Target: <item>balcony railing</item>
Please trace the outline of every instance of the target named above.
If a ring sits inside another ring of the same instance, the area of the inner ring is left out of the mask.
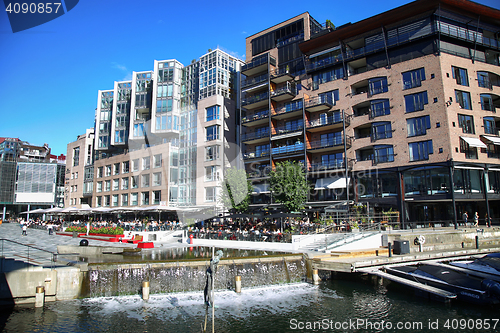
[[[296,86],[296,84],[291,82],[285,82],[287,83],[272,92],[271,96],[273,97],[277,97],[288,94],[288,95],[292,96],[291,97],[296,95],[297,91]]]
[[[264,54],[264,55],[258,57],[249,63],[243,65],[241,71],[244,72],[251,69],[267,63],[269,61],[271,65],[276,66],[276,59],[268,54]]]
[[[267,130],[263,131],[254,132],[242,134],[242,138],[241,136],[242,141],[245,141],[259,139],[264,137],[268,137],[270,132],[269,132],[268,128]]]
[[[297,131],[301,131],[304,127],[303,121],[299,123],[295,123],[291,125],[280,126],[276,127],[273,131],[273,135],[279,135]]]
[[[304,150],[304,143],[295,143],[297,144],[284,146],[273,148],[272,147],[272,152],[273,156],[285,154],[287,154],[299,152]]]
[[[311,141],[309,145],[309,149],[316,149],[340,146],[344,144],[344,141],[342,136],[338,137],[336,137]],[[352,142],[352,138],[350,137],[346,137],[346,145],[350,147]]]
[[[341,65],[343,57],[341,53],[337,55],[312,61],[311,60],[307,61],[305,67],[306,67],[306,71],[310,72],[322,69],[340,63]]]
[[[270,93],[266,92],[264,93],[263,93],[247,97],[242,99],[242,106],[248,105],[262,101],[268,99]]]
[[[301,110],[303,109],[302,103],[292,103],[294,104],[287,105],[282,107],[275,110],[275,114],[282,114],[296,111]]]
[[[261,119],[269,117],[269,110],[265,110],[263,111],[257,112],[252,115],[243,117],[242,120],[243,123],[245,123]]]
[[[245,160],[253,159],[269,156],[269,150],[265,150],[263,151],[250,151],[243,154],[244,161]]]
[[[343,119],[343,118],[341,113],[336,113],[333,115],[327,116],[326,118],[322,118],[314,120],[308,122],[307,128],[311,128],[335,124],[342,123]],[[347,123],[350,120],[346,119]],[[348,125],[346,122],[346,126]]]
[[[345,168],[345,164],[343,160],[333,160],[335,161],[318,163],[309,164],[309,171],[315,171],[332,170],[343,169]]]
[[[372,159],[372,164],[375,165],[382,163],[385,163],[394,162],[394,158],[395,154],[385,154],[387,155],[374,156],[373,161]]]
[[[493,89],[493,84],[488,80],[479,80],[478,82],[478,86],[484,88]]]
[[[323,106],[327,109],[331,108],[332,107],[336,104],[331,95],[319,95],[321,96],[317,96],[307,99],[304,104],[306,109],[312,109]]]
[[[269,76],[268,74],[264,74],[256,77],[250,78],[248,78],[242,81],[241,85],[242,89],[252,86],[257,85],[263,83],[267,83]]]

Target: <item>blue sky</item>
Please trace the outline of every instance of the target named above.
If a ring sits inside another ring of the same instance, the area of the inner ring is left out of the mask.
[[[73,9],[55,20],[22,32],[12,33],[6,12],[1,4],[0,23],[0,137],[16,137],[36,145],[49,144],[53,154],[66,154],[66,145],[93,125],[98,90],[112,89],[114,81],[130,79],[132,71],[152,70],[154,59],[160,60],[175,58],[187,65],[194,59],[206,53],[209,48],[220,48],[244,60],[245,48],[245,38],[264,29],[307,11],[318,21],[323,23],[328,19],[338,26],[348,22],[355,22],[410,2],[405,0],[391,0],[377,1],[359,0],[355,2],[333,0],[312,2],[303,0],[238,2],[221,0],[215,2],[150,0],[135,1],[121,0],[82,0]],[[481,0],[477,2],[499,9],[498,0]]]

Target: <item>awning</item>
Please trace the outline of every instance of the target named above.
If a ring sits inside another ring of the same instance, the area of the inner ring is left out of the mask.
[[[487,147],[481,140],[477,138],[463,137],[461,136],[460,138],[464,141],[471,147],[487,148]]]
[[[346,188],[347,180],[347,178],[343,176],[334,176],[336,177],[331,177],[321,178],[316,180],[315,189],[315,190],[326,189]]]
[[[483,138],[489,142],[490,143],[496,145],[500,145],[500,138],[498,137],[494,137],[483,135],[482,134],[482,138]]]

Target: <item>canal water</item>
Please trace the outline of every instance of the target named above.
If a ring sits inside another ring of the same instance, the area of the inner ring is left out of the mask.
[[[215,292],[215,332],[413,332],[499,332],[500,308],[481,307],[458,303],[444,304],[416,297],[410,290],[391,284],[387,285],[350,279],[322,281],[318,287],[304,282],[281,285],[246,288],[239,295],[227,289]],[[35,309],[31,306],[2,309],[0,313],[0,331],[7,332],[200,332],[205,322],[206,309],[203,304],[203,292],[183,292],[157,295],[152,295],[149,301],[144,301],[138,296],[101,297],[46,303],[44,308]],[[207,332],[212,332],[211,308],[207,317]]]

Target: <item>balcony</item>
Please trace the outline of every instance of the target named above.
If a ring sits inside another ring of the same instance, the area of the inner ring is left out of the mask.
[[[264,93],[259,94],[255,95],[252,95],[248,97],[243,98],[241,104],[244,107],[248,110],[250,110],[254,109],[268,105],[269,99],[268,101],[269,95],[268,91]]]
[[[302,116],[303,110],[302,100],[298,100],[282,107],[276,109],[274,114],[272,114],[274,120],[275,119],[281,119],[290,118],[298,116]]]
[[[342,64],[342,60],[343,58],[342,54],[337,54],[339,55],[333,55],[329,57],[320,59],[318,60],[306,60],[305,68],[308,73],[310,73],[332,66],[339,64]]]
[[[295,123],[291,125],[280,126],[273,129],[272,136],[272,140],[276,140],[291,137],[302,134],[304,126],[303,122],[299,123]]]
[[[283,69],[281,69],[277,68],[276,70],[271,73],[271,81],[274,83],[279,84],[294,79],[294,77],[289,71],[288,67]]]
[[[309,172],[317,172],[330,170],[334,170],[345,169],[345,164],[343,160],[335,160],[331,162],[315,163],[309,164],[308,167]]]
[[[254,126],[263,124],[268,123],[269,114],[269,110],[266,110],[257,112],[249,116],[246,116],[242,118],[242,124],[245,126]]]
[[[274,101],[279,102],[288,100],[293,99],[296,95],[297,93],[296,84],[291,82],[286,82],[285,84],[279,87],[271,93],[271,99]]]
[[[310,112],[314,112],[325,111],[329,110],[335,105],[335,101],[333,100],[331,95],[327,95],[325,96],[318,96],[310,98],[307,101],[306,99],[304,104],[306,111]]]
[[[344,125],[343,124],[343,118],[341,112],[337,112],[332,115],[309,121],[306,128],[308,132],[316,132],[328,130],[342,129]],[[350,118],[346,118],[346,127],[350,125]]]
[[[269,156],[269,150],[266,150],[262,151],[250,151],[243,154],[243,158],[245,161],[261,159],[270,157]]]
[[[299,142],[293,145],[287,145],[279,147],[273,148],[272,149],[272,153],[273,157],[278,157],[282,156],[283,157],[288,157],[292,154],[303,153],[305,147],[304,143]]]
[[[322,139],[314,141],[309,142],[308,146],[308,150],[316,152],[335,151],[339,151],[344,149],[344,142],[343,137],[336,137],[329,139]],[[350,148],[352,144],[352,137],[346,137],[346,149]]]
[[[243,79],[241,84],[242,90],[243,93],[252,92],[257,91],[263,89],[267,89],[269,76],[268,74],[264,74],[252,78],[248,78],[244,80]]]
[[[268,67],[268,63],[269,64],[273,66],[276,66],[276,59],[267,53],[261,56],[255,58],[249,63],[243,65],[241,69],[241,73],[246,76],[252,76],[262,72],[267,71]]]
[[[244,142],[247,144],[255,144],[268,141],[270,132],[268,129],[264,131],[251,132],[249,133],[242,134],[241,138],[242,142]]]

